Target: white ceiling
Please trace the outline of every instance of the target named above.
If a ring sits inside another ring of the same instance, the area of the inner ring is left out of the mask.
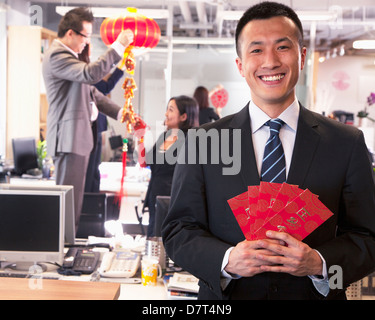
[[[294,0],[278,0],[280,2],[290,6],[298,12],[325,12],[336,13],[338,18],[332,22],[316,22],[316,33],[311,32],[312,21],[303,22],[305,33],[305,43],[310,46],[311,36],[316,50],[324,52],[329,49],[338,48],[341,44],[345,44],[347,54],[360,53],[364,52],[351,49],[352,41],[362,37],[375,39],[375,0]],[[170,9],[173,16],[173,38],[188,37],[194,39],[211,37],[212,38],[233,38],[236,25],[236,21],[230,20],[220,20],[218,12],[226,11],[244,11],[250,6],[261,1],[251,0],[202,0],[188,1],[156,0],[105,0],[105,6],[118,8],[135,7],[139,9]],[[31,2],[43,6],[48,5],[51,10],[51,6],[74,6],[83,5],[93,7],[104,7],[104,1],[80,0],[40,0]],[[163,36],[167,35],[167,19],[157,19]],[[103,18],[98,18],[99,26]],[[95,28],[97,33],[99,28]]]

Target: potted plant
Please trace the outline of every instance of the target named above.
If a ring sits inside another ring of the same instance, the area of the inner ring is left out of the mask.
[[[44,141],[38,141],[37,146],[37,150],[38,166],[41,171],[43,169],[44,159],[46,158],[47,152],[46,144],[46,140],[42,140]]]
[[[359,111],[357,115],[360,119],[360,127],[361,125],[362,119],[365,118],[369,119],[370,121],[375,122],[375,119],[372,118],[368,116],[370,114],[367,112],[367,108],[375,103],[375,93],[371,92],[369,96],[367,97],[367,101],[364,110]]]

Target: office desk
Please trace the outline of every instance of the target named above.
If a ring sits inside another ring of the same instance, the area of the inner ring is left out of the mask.
[[[167,291],[165,287],[162,279],[158,279],[157,286],[144,286],[141,284],[121,284],[121,290],[119,300],[168,300]]]
[[[58,280],[15,278],[0,278],[0,300],[114,300],[119,298],[120,294],[120,284],[114,283],[91,282]]]

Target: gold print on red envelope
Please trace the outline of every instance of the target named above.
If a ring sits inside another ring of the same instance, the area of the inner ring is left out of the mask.
[[[252,224],[250,221],[251,216],[250,215],[249,209],[248,192],[245,192],[232,198],[227,201],[242,231],[245,236],[246,239],[250,238],[251,233],[250,230]]]
[[[260,186],[249,186],[248,191],[229,200],[228,202],[244,235],[247,240],[253,240],[266,238],[265,234],[267,230],[273,230],[288,233],[297,239],[302,240],[317,228],[333,214],[318,198],[318,196],[312,193],[307,189],[303,190],[296,186],[285,183],[281,184],[264,182],[261,182]]]

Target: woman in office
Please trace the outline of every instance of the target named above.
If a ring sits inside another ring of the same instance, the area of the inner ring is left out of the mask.
[[[202,86],[198,86],[195,90],[194,94],[194,98],[197,102],[199,106],[199,123],[200,125],[217,120],[220,118],[218,114],[212,109],[214,108],[209,107],[209,93],[208,89]]]
[[[149,208],[149,222],[147,234],[148,237],[154,236],[156,196],[170,196],[173,174],[178,154],[188,130],[193,127],[197,127],[199,124],[198,116],[199,112],[198,104],[193,98],[183,95],[170,98],[165,115],[165,121],[166,131],[160,136],[151,150],[146,155],[146,161],[151,170],[151,177],[145,199],[144,208]]]

